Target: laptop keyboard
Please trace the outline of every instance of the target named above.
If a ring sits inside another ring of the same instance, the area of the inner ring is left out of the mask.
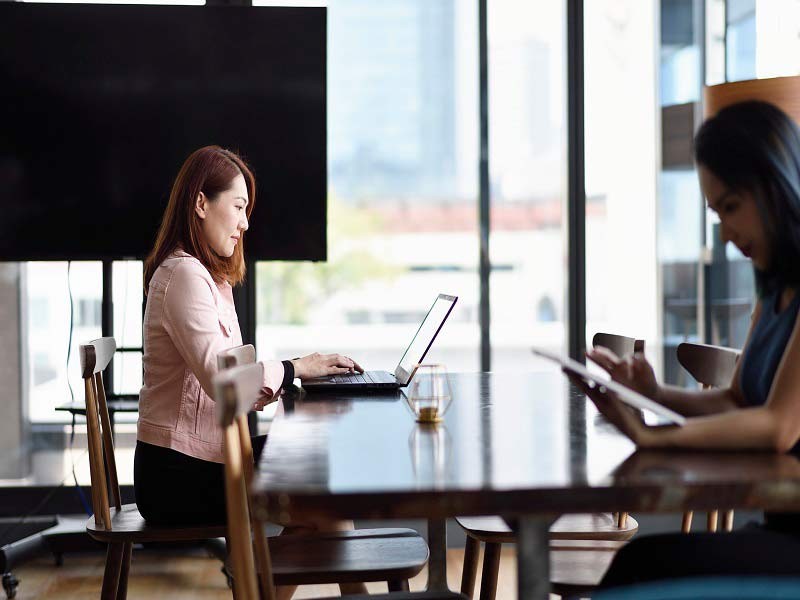
[[[378,377],[378,373],[374,373],[374,379],[370,372],[359,373],[355,373],[351,374],[334,375],[331,379],[333,383],[364,384],[385,383],[385,378]]]

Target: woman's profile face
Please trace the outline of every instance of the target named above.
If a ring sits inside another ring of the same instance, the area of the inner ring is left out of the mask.
[[[231,185],[228,189],[218,194],[216,198],[210,199],[201,192],[196,200],[195,211],[201,221],[201,227],[205,240],[216,254],[222,257],[231,257],[243,232],[248,229],[248,222],[246,214],[246,207],[249,201],[247,187],[243,175],[239,174],[232,180]]]
[[[731,190],[705,166],[701,164],[697,168],[701,188],[710,209],[718,214],[721,226],[721,238],[724,243],[731,242],[760,270],[767,270],[771,260],[771,249],[756,201],[751,192]]]

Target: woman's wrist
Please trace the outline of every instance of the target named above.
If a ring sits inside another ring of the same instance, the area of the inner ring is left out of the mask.
[[[289,361],[292,365],[294,370],[294,374],[295,378],[304,378],[304,373],[302,370],[301,360],[298,356]]]
[[[635,439],[632,440],[639,449],[654,449],[660,447],[660,441],[658,435],[655,430],[643,422],[636,433]]]
[[[284,368],[284,374],[281,386],[283,388],[285,388],[293,383],[296,373],[293,363],[289,359],[281,361]]]
[[[663,403],[663,390],[660,384],[656,383],[652,397],[653,400],[659,403]]]

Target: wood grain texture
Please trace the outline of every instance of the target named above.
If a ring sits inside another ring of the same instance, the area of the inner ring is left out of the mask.
[[[551,584],[554,592],[570,595],[591,590],[597,586],[606,572],[617,551],[623,546],[625,542],[592,542],[585,544],[579,541],[564,541],[557,544],[551,544],[550,562],[551,568]]]
[[[286,523],[309,514],[333,518],[410,518],[467,515],[555,515],[619,510],[653,512],[747,508],[786,511],[800,511],[800,462],[795,456],[761,452],[705,452],[639,451],[588,407],[584,395],[567,385],[561,372],[518,374],[450,374],[454,401],[440,428],[418,428],[401,394],[289,395],[283,398],[262,457],[254,486],[255,506],[264,518]]]
[[[180,555],[164,550],[137,550],[133,559],[136,576],[129,581],[128,600],[150,600],[164,598],[172,600],[231,600],[231,593],[220,570],[220,561],[209,557],[202,551],[190,552],[182,548]],[[96,599],[101,585],[105,555],[99,553],[86,555],[66,555],[63,567],[54,567],[51,559],[39,559],[23,566],[16,573],[21,582],[16,600],[91,600]],[[516,596],[516,559],[512,548],[504,548],[501,557],[497,597],[506,600],[514,600]],[[337,585],[309,585],[299,587],[294,599],[299,600],[338,596],[339,592]],[[451,588],[458,589],[464,552],[459,549],[448,550],[448,577]],[[424,590],[428,572],[424,570],[409,582],[411,591]],[[374,594],[387,593],[386,583],[367,583],[368,590]]]
[[[99,372],[105,369],[113,357],[116,350],[116,343],[113,337],[103,337],[79,346],[79,361],[81,366],[82,376],[85,379],[91,375]]]
[[[277,585],[398,580],[410,579],[418,574],[428,559],[428,548],[425,542],[414,530],[381,528],[339,532],[325,534],[291,535],[272,537],[268,539],[274,579]]]
[[[729,387],[740,355],[740,351],[732,348],[703,344],[689,343],[680,343],[677,349],[677,358],[682,367],[688,371],[697,382],[704,386],[721,387]]]
[[[111,509],[111,529],[107,531],[104,527],[96,525],[92,517],[87,522],[87,530],[92,537],[100,542],[114,543],[128,540],[134,543],[199,540],[226,536],[226,526],[187,527],[156,527],[148,525],[139,512],[136,504],[124,504],[121,510]]]
[[[728,105],[748,100],[761,100],[769,102],[779,107],[797,122],[800,123],[800,76],[789,76],[727,83],[704,87],[704,111],[706,116],[712,116]]]
[[[550,540],[565,540],[569,539],[588,540],[596,539],[614,541],[623,541],[628,540],[638,531],[638,523],[633,517],[628,516],[625,527],[620,528],[611,514],[607,513],[590,513],[586,514],[573,514],[561,516],[550,528]],[[486,517],[457,517],[457,522],[467,530],[468,534],[485,542],[491,542],[510,543],[515,541],[515,535],[502,518],[494,516]]]

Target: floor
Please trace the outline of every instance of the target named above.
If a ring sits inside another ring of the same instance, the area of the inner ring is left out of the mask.
[[[128,593],[129,600],[169,598],[176,600],[230,600],[232,596],[220,571],[220,561],[206,556],[203,551],[185,551],[181,553],[146,550],[134,551]],[[105,556],[93,555],[66,555],[63,566],[55,568],[52,559],[40,559],[18,569],[15,574],[20,581],[16,600],[48,599],[71,600],[94,600],[99,597]],[[513,546],[503,550],[497,596],[498,600],[514,600],[516,596],[516,564]],[[464,550],[452,549],[448,551],[448,578],[451,589],[459,589]],[[339,595],[338,586],[318,585],[300,587],[294,598],[300,599]],[[427,576],[424,571],[411,581],[411,590],[418,590],[424,587]],[[368,584],[370,592],[386,592],[385,583]],[[475,595],[477,599],[480,585],[478,580]]]

